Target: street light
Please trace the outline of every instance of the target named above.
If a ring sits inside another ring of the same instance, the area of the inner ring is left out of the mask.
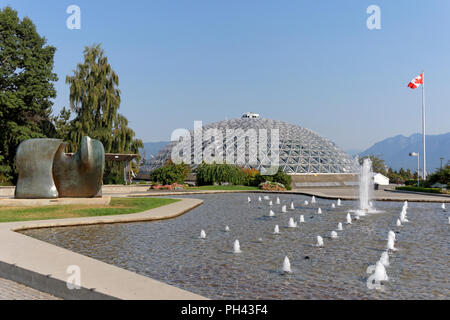
[[[419,187],[419,174],[420,158],[420,154],[417,152],[412,152],[408,154],[410,155],[409,156],[417,157],[417,166],[418,164],[417,169],[417,187]]]

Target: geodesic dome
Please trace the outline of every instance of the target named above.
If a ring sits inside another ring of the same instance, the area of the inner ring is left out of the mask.
[[[279,165],[284,172],[290,174],[297,174],[346,173],[357,173],[359,169],[357,162],[339,148],[332,142],[307,129],[286,122],[252,116],[247,113],[243,117],[212,123],[202,127],[203,135],[210,129],[217,129],[222,133],[223,143],[221,150],[223,157],[232,156],[237,159],[239,155],[245,155],[243,163],[236,163],[244,168],[253,168],[263,172],[268,168],[267,159],[263,159],[258,155],[255,163],[249,161],[249,147],[253,146],[259,148],[260,139],[249,136],[238,137],[228,141],[226,130],[232,129],[236,130],[240,129],[247,133],[250,128],[257,132],[261,129],[267,129],[267,141],[263,140],[267,145],[267,150],[271,151],[271,137],[270,132],[274,129],[278,129],[279,135],[279,151],[270,155],[279,157]],[[190,131],[190,140],[188,139],[172,142],[159,152],[145,165],[141,167],[141,172],[149,172],[165,164],[172,156],[172,150],[176,144],[191,148],[190,165],[194,170],[197,165],[194,160],[195,155],[194,144],[194,131]],[[215,141],[208,136],[202,143],[202,152],[207,148],[214,150]]]

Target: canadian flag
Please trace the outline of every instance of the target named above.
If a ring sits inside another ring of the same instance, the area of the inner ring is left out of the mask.
[[[408,85],[409,88],[414,89],[418,88],[422,83],[423,85],[423,73],[413,79]]]

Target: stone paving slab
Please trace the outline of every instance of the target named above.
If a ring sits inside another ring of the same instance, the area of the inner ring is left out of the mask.
[[[0,300],[59,300],[61,299],[52,295],[38,291],[29,287],[23,285],[0,277]]]

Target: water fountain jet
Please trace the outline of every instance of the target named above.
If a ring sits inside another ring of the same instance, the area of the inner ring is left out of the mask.
[[[385,266],[379,261],[377,261],[374,274],[374,280],[379,283],[383,281],[388,281],[389,279],[386,272]]]
[[[347,224],[352,224],[352,221],[350,213],[347,213],[346,220]]]
[[[287,256],[285,256],[282,267],[282,272],[287,273],[291,273],[292,271],[291,272],[291,267],[290,262]]]
[[[235,240],[234,245],[233,252],[236,253],[241,253],[242,251],[240,249],[240,245],[238,240]]]
[[[274,230],[274,234],[279,234],[280,233],[279,230],[279,226],[277,225],[275,225]]]
[[[323,239],[321,236],[317,236],[317,246],[319,247],[323,247],[324,244]]]
[[[389,266],[389,257],[388,252],[384,251],[381,256],[380,261],[385,267]]]
[[[288,227],[292,228],[296,228],[297,226],[297,224],[292,217],[289,219]]]

